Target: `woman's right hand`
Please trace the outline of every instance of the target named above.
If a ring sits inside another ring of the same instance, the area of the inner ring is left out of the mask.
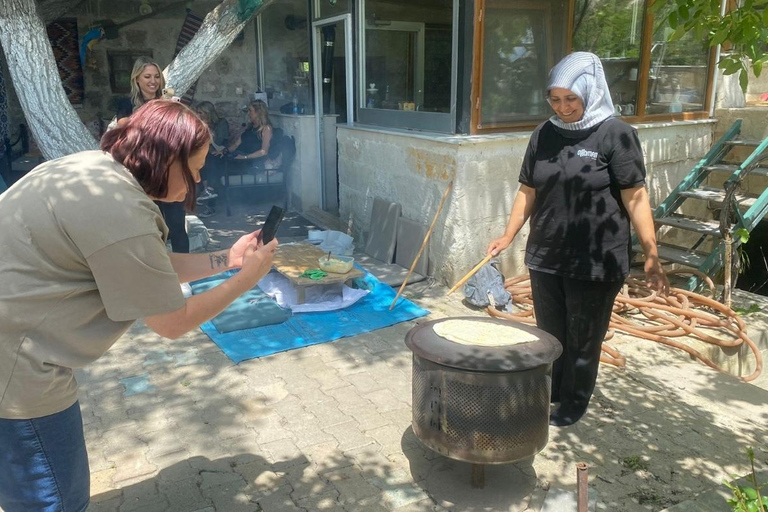
[[[268,243],[257,248],[255,244],[250,244],[245,248],[242,265],[240,273],[245,275],[252,280],[254,285],[264,277],[270,270],[272,266],[272,261],[278,245],[277,239],[274,239]]]
[[[490,242],[486,253],[497,257],[499,253],[508,247],[511,243],[513,239],[505,235]]]

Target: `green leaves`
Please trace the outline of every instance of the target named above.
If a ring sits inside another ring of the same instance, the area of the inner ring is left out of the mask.
[[[768,62],[766,51],[768,47],[768,0],[745,0],[737,7],[732,8],[724,15],[720,15],[720,0],[654,0],[650,10],[658,17],[660,12],[670,12],[665,20],[673,30],[668,36],[669,41],[678,41],[689,31],[699,40],[706,38],[709,46],[727,45],[732,58],[725,58],[717,65],[728,75],[739,73],[739,83],[745,92],[748,84],[750,67],[756,77],[761,73],[764,63]]]
[[[729,27],[722,27],[710,38],[710,42],[712,46],[721,44],[726,41],[729,35]]]
[[[748,230],[744,228],[738,228],[734,233],[734,237],[738,239],[739,243],[744,244],[748,242],[750,237],[750,234]]]

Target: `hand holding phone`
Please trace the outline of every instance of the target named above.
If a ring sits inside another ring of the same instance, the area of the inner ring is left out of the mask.
[[[277,206],[273,206],[269,213],[265,222],[261,229],[260,239],[264,245],[268,244],[275,236],[284,215],[284,210]]]

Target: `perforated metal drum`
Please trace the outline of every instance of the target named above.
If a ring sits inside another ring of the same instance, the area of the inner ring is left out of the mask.
[[[535,455],[547,444],[552,362],[563,352],[560,343],[552,336],[534,327],[493,318],[462,317],[463,320],[511,326],[523,332],[530,342],[518,344],[487,346],[459,343],[449,340],[434,331],[435,324],[453,319],[444,319],[423,323],[410,330],[406,337],[406,343],[413,353],[413,377],[412,424],[416,436],[430,448],[448,457],[477,464],[500,464],[513,462]],[[478,337],[483,327],[478,323]]]

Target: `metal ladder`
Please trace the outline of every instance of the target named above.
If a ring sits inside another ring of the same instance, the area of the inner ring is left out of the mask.
[[[721,234],[719,220],[704,219],[677,213],[683,203],[687,200],[696,200],[723,205],[728,188],[734,186],[748,171],[750,176],[768,176],[768,163],[763,166],[754,167],[768,147],[768,137],[762,140],[747,140],[740,137],[742,120],[738,119],[659,206],[653,212],[656,229],[664,226],[700,234],[698,240],[689,247],[680,247],[662,242],[658,243],[659,256],[662,262],[675,263],[696,269],[712,278],[723,268],[725,243]],[[764,188],[759,195],[740,193],[733,194],[735,219],[730,228],[735,248],[739,243],[739,237],[733,235],[741,229],[751,232],[768,212],[768,188]],[[755,147],[750,155],[742,161],[726,160],[734,148]],[[717,188],[704,184],[710,174],[729,173],[729,177]],[[695,276],[678,286],[693,290],[701,284],[701,279]],[[712,250],[708,253],[697,249],[706,241],[711,241]],[[642,254],[642,249],[633,236],[633,253]]]

